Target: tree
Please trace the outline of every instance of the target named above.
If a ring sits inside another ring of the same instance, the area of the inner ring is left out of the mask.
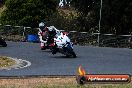
[[[102,18],[103,16],[102,23],[103,27],[104,25],[104,30],[101,32],[105,32],[108,31],[112,33],[116,32],[114,33],[119,34],[131,34],[128,32],[132,31],[130,30],[132,27],[131,25],[132,21],[132,14],[131,12],[132,8],[132,1],[130,0],[120,0],[122,1],[118,0],[112,0],[114,1],[108,0],[106,1],[104,0],[103,10],[102,13],[103,11]]]
[[[131,26],[132,20],[132,1],[130,0],[103,0],[102,18],[101,23],[101,33],[108,33],[125,34],[130,34],[132,30],[132,24]],[[84,30],[89,31],[89,27],[90,28],[94,26],[98,26],[99,14],[100,4],[100,0],[72,0],[72,6],[74,6],[79,12],[81,14],[78,20],[78,21],[80,25],[79,25],[81,29],[79,30]],[[90,19],[92,20],[89,20]]]
[[[55,12],[56,12],[56,4],[57,6],[56,0],[6,0],[5,4],[7,8],[3,13],[2,11],[2,14],[0,18],[0,22],[3,24],[19,25],[25,26],[38,27],[38,23],[42,20],[46,20],[45,21]]]
[[[78,22],[76,23],[78,23],[79,31],[90,31],[90,29],[98,25],[97,24],[98,20],[97,22],[99,16],[95,14],[98,12],[100,12],[96,10],[98,5],[97,6],[98,1],[96,1],[96,4],[94,0],[72,0],[71,5],[72,3],[73,8],[74,6],[76,10],[78,10],[79,17],[77,19]]]
[[[92,9],[94,2],[93,0],[72,0],[71,2],[73,7],[74,6],[78,11],[83,12],[81,13],[87,15],[90,10],[92,10]]]

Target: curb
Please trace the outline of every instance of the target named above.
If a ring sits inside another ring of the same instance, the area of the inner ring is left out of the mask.
[[[71,78],[75,78],[77,76],[75,75],[26,75],[24,76],[0,76],[0,79],[19,79],[32,78],[68,78],[66,77]]]

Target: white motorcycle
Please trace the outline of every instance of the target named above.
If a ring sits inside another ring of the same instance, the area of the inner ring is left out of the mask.
[[[67,56],[67,57],[71,57],[76,58],[77,57],[73,49],[73,44],[74,43],[70,42],[70,40],[67,35],[61,32],[60,32],[56,34],[56,38],[54,38],[54,41],[57,46],[58,52],[63,54]]]

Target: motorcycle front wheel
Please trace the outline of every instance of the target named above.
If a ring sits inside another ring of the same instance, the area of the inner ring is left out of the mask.
[[[7,47],[7,45],[5,41],[3,40],[1,40],[0,43],[1,46],[2,44],[2,47]]]
[[[7,44],[6,43],[1,46],[6,47],[7,47]]]
[[[77,57],[74,51],[73,50],[67,53],[70,53],[65,55],[67,56],[65,57],[71,57],[76,58]]]
[[[77,57],[74,51],[71,52],[71,53],[74,59],[75,58]]]

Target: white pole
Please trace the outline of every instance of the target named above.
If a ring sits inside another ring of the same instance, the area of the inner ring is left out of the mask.
[[[24,38],[25,36],[25,31],[26,27],[24,27],[23,34]]]
[[[98,47],[100,43],[100,33],[101,21],[102,9],[102,0],[101,0],[100,7],[101,5],[100,10],[100,15],[99,24],[99,28],[98,33],[99,31],[98,38]]]

